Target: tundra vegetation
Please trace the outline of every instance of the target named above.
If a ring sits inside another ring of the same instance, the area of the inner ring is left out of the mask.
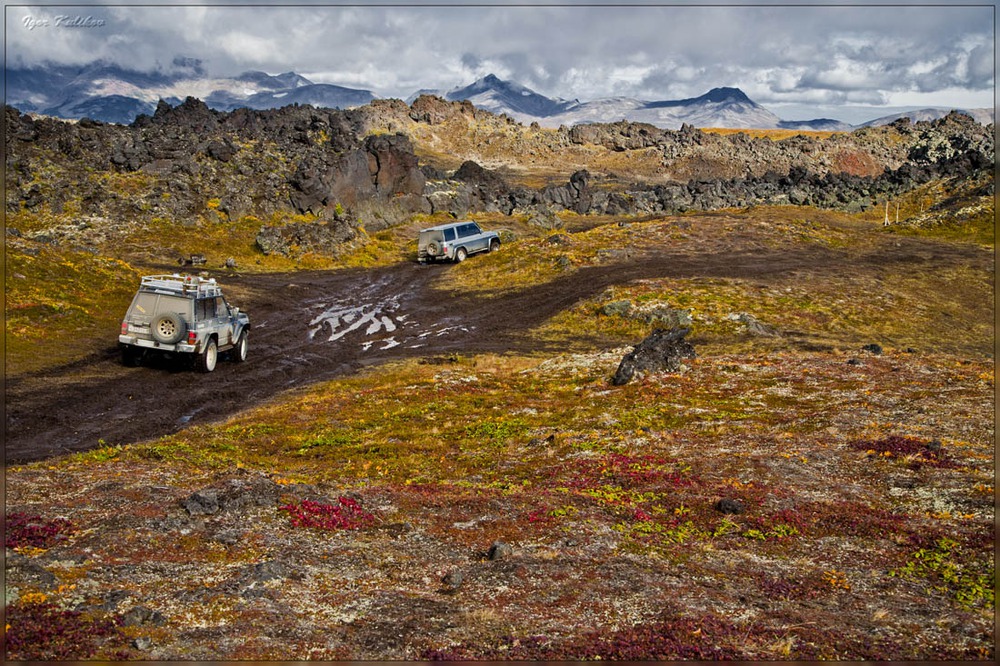
[[[507,231],[504,249],[443,270],[434,288],[488,299],[561,285],[594,264],[622,265],[621,280],[519,332],[526,343],[507,353],[434,353],[378,364],[329,381],[301,385],[222,419],[181,428],[177,433],[6,467],[6,658],[13,660],[713,659],[994,660],[995,543],[993,194],[989,180],[934,179],[900,196],[905,224],[884,227],[881,208],[850,212],[805,206],[769,205],[676,213],[617,215],[556,211],[539,227],[536,212],[471,212],[482,227]],[[80,202],[8,208],[6,283],[7,374],[16,378],[86,363],[102,363],[140,275],[162,270],[164,257],[200,254],[233,261],[242,274],[373,267],[415,260],[417,229],[451,218],[446,212],[418,212],[359,231],[346,252],[265,254],[256,240],[261,227],[316,224],[316,213],[291,210],[237,213],[221,188],[189,217],[149,216],[139,225],[80,218]],[[495,160],[508,159],[524,182],[547,178],[559,165],[556,135],[480,116],[468,136],[445,125],[409,125],[420,158],[471,157],[472,144]],[[646,373],[620,387],[609,381],[623,355],[656,328],[683,320],[697,354],[677,372]],[[752,258],[833,250],[855,260],[852,270],[767,270]],[[158,184],[144,172],[95,171],[85,177],[126,199],[148,202]],[[634,279],[628,267],[666,254],[693,267],[688,277]],[[741,251],[749,266],[740,277],[699,273],[699,257]],[[630,153],[568,143],[571,172],[584,157],[622,164]],[[31,173],[38,183],[65,178],[54,157]],[[240,174],[242,153],[215,168]],[[261,159],[287,170],[282,152],[269,151]],[[307,137],[329,144],[331,135],[316,127]]]

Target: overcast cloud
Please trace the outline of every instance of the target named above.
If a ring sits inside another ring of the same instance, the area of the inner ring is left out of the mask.
[[[694,97],[720,86],[740,87],[754,100],[787,119],[826,116],[851,121],[852,109],[912,107],[992,107],[994,103],[995,8],[991,6],[701,6],[533,7],[407,6],[385,7],[286,6],[273,5],[209,7],[6,6],[6,62],[14,67],[44,63],[76,64],[104,59],[135,70],[170,69],[177,56],[198,59],[209,75],[230,76],[253,68],[275,74],[293,70],[314,81],[367,89],[380,96],[406,98],[420,88],[449,89],[467,84],[490,72],[548,96],[584,100],[617,95],[656,100]],[[91,19],[90,25],[71,25],[73,18]]]

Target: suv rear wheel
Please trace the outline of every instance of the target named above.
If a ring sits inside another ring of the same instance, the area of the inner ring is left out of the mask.
[[[460,263],[466,259],[468,255],[467,250],[463,247],[461,247],[456,250],[455,255],[455,261]]]
[[[122,346],[121,352],[122,364],[128,367],[136,367],[140,365],[142,353],[141,351],[135,348],[130,345]]]
[[[209,373],[215,370],[218,358],[218,349],[216,341],[213,339],[208,340],[205,350],[198,356],[197,361],[198,369],[203,372]]]

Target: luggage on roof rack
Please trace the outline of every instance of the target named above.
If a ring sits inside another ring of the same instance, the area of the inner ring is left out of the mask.
[[[197,276],[174,274],[142,276],[140,288],[154,291],[167,292],[182,295],[192,295],[196,297],[209,297],[222,295],[221,290],[214,278],[202,278]]]

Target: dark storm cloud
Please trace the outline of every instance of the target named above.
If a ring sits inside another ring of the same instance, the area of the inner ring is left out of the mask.
[[[992,105],[994,78],[994,19],[992,7],[958,6],[664,6],[323,7],[242,5],[226,7],[16,7],[7,9],[7,63],[84,62],[99,58],[137,69],[172,68],[177,57],[200,59],[206,72],[223,77],[256,68],[273,73],[294,70],[318,81],[368,88],[381,95],[405,97],[419,88],[450,89],[491,72],[554,97],[589,99],[614,95],[664,100],[696,96],[716,86],[738,86],[761,104],[888,103],[899,97],[930,100],[941,94],[940,105],[952,104],[951,99],[986,100],[978,106]],[[27,27],[26,20],[51,20],[56,14],[98,17],[104,25],[90,28]]]

